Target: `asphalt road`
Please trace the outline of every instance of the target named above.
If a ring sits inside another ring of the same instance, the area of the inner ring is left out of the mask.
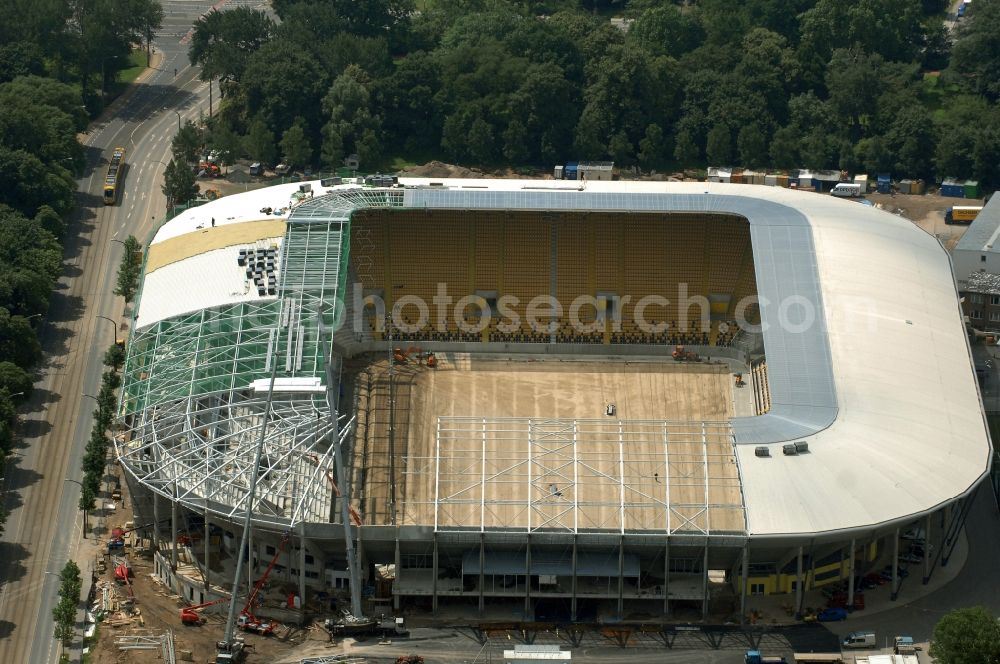
[[[208,104],[208,88],[188,65],[185,36],[194,20],[214,4],[206,0],[165,0],[165,22],[154,43],[157,67],[107,117],[92,125],[84,141],[87,166],[78,183],[77,210],[69,221],[63,274],[52,296],[49,314],[39,332],[47,360],[37,373],[33,398],[21,409],[23,439],[3,481],[4,499],[10,513],[0,544],[0,663],[55,662],[61,647],[54,639],[51,614],[58,588],[57,574],[78,548],[83,515],[77,510],[81,456],[91,428],[93,403],[83,394],[96,394],[100,386],[103,352],[114,340],[112,323],[99,317],[127,321],[122,301],[111,293],[122,247],[114,241],[132,234],[144,242],[166,209],[160,186],[178,116],[195,118]],[[124,192],[118,206],[105,207],[100,197],[109,151],[118,145],[128,148]]]

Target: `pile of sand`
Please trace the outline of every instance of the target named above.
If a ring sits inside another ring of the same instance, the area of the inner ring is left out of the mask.
[[[486,177],[482,171],[471,169],[465,167],[449,164],[435,160],[422,165],[418,165],[404,170],[398,174],[402,176],[438,178],[481,178]]]

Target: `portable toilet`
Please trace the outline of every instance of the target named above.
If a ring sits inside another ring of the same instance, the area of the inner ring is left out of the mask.
[[[978,181],[967,180],[964,184],[964,197],[967,198],[974,199],[979,198],[979,186]]]
[[[861,187],[862,194],[868,194],[868,178],[867,174],[859,174],[854,176],[853,182]]]
[[[891,179],[889,174],[877,174],[877,192],[883,194],[891,194]]]
[[[941,196],[964,198],[965,196],[965,190],[964,183],[958,181],[953,178],[947,178],[942,181],[940,192]]]

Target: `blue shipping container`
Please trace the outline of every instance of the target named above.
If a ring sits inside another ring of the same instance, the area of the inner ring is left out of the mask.
[[[949,178],[944,180],[941,185],[940,192],[941,195],[950,197],[965,198],[965,193],[964,182],[959,182]]]
[[[891,193],[891,179],[889,174],[878,174],[877,177],[877,192],[880,193],[887,194]]]
[[[564,172],[564,179],[571,180],[576,180],[578,175],[578,162],[567,162]]]

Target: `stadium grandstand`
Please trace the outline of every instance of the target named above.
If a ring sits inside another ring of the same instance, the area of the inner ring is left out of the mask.
[[[925,579],[954,544],[973,490],[990,470],[991,449],[948,256],[937,240],[906,220],[850,201],[774,187],[712,183],[585,182],[403,179],[392,187],[318,181],[274,186],[208,202],[164,223],[150,240],[127,352],[116,449],[130,486],[138,522],[153,524],[157,574],[188,600],[204,601],[213,584],[230,585],[244,514],[252,512],[251,565],[265,565],[286,533],[292,538],[277,567],[304,600],[293,618],[357,583],[370,590],[365,610],[457,607],[470,615],[518,620],[605,620],[636,615],[727,619],[745,615],[754,594],[792,592],[800,612],[803,589],[843,582],[853,597],[855,577],[891,560],[896,593],[900,533],[915,528],[940,545],[920,561]],[[178,545],[192,529],[205,535],[201,544]],[[191,576],[177,572],[179,559],[199,570]],[[351,571],[346,540],[359,559]]]

